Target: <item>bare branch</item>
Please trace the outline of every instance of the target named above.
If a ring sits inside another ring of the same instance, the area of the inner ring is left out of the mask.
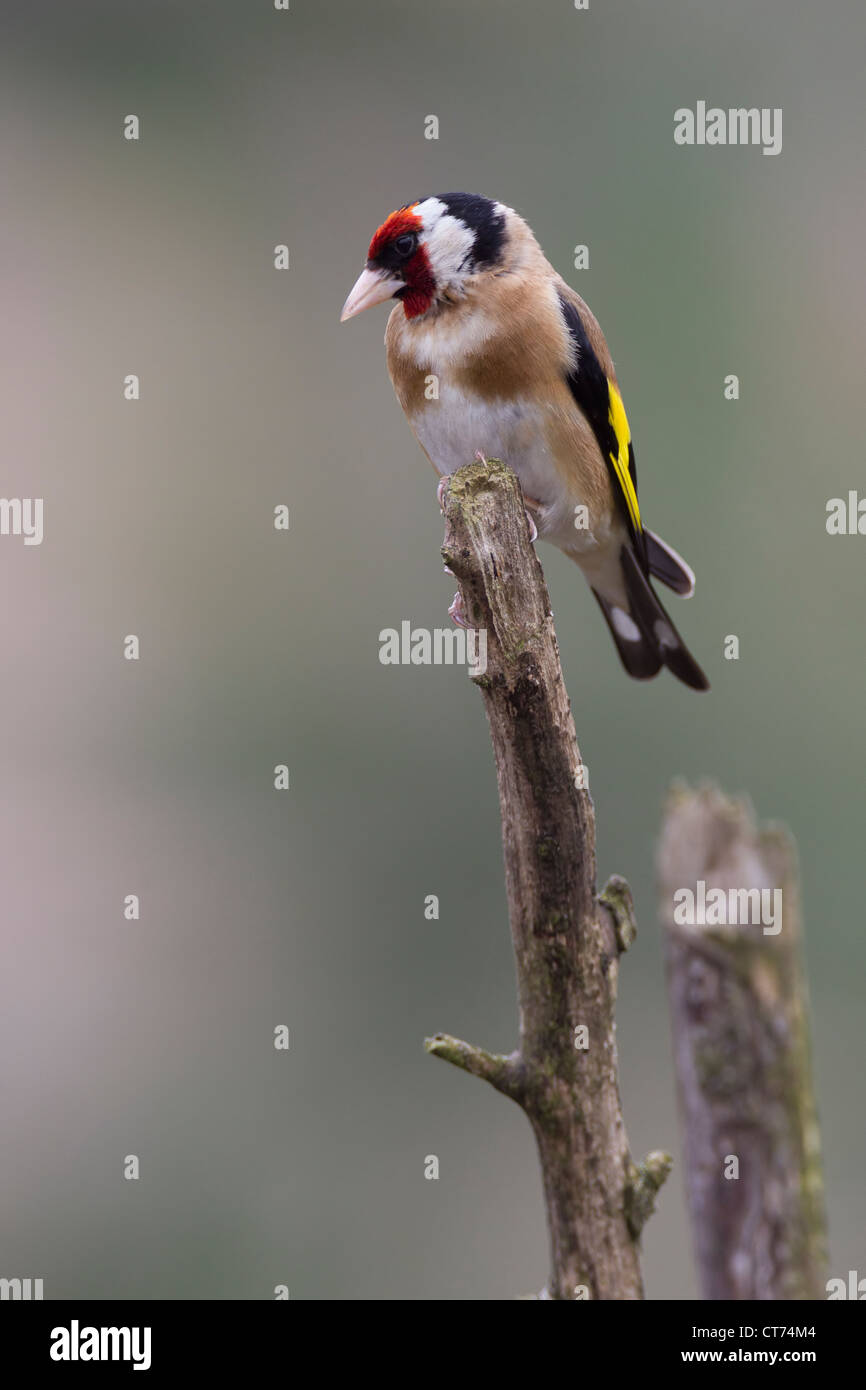
[[[465,616],[487,636],[487,670],[473,678],[482,690],[496,762],[503,835],[506,886],[518,981],[520,1050],[506,1059],[442,1035],[427,1042],[428,1050],[491,1082],[523,1106],[535,1133],[540,1158],[551,1245],[551,1274],[544,1298],[642,1299],[637,1238],[670,1163],[656,1154],[638,1170],[629,1156],[618,1091],[614,1011],[619,956],[635,937],[633,906],[625,880],[611,880],[600,899],[596,893],[595,821],[562,674],[545,581],[530,540],[522,496],[516,476],[496,460],[460,468],[443,491],[446,534],[443,558],[460,583]]]

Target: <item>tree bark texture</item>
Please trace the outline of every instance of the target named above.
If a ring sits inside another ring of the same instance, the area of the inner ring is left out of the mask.
[[[716,1300],[825,1298],[826,1242],[819,1134],[811,1074],[808,999],[803,965],[797,867],[793,843],[782,829],[757,830],[750,807],[707,787],[694,791],[675,787],[668,800],[658,856],[661,919],[666,933],[669,994],[685,1153],[685,1175],[698,1271],[704,1298]],[[781,891],[781,931],[745,911],[743,890],[754,890]],[[684,888],[705,900],[704,917],[739,916],[739,923],[680,922]],[[727,906],[712,906],[711,891],[721,889]]]
[[[522,495],[515,475],[495,459],[463,467],[447,481],[441,497],[446,523],[443,559],[459,581],[467,622],[487,635],[487,669],[473,678],[481,690],[491,734],[498,781],[507,892],[518,986],[519,1046],[511,1055],[498,1055],[442,1034],[426,1041],[427,1050],[484,1079],[522,1106],[536,1135],[550,1238],[550,1275],[543,1298],[641,1299],[643,1295],[638,1237],[671,1164],[667,1154],[653,1152],[638,1168],[630,1157],[618,1093],[615,1013],[618,961],[636,933],[631,895],[624,879],[613,879],[599,896],[596,891],[595,820],[564,683],[545,581],[531,541]]]

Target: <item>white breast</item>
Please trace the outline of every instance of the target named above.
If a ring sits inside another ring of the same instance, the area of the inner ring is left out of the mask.
[[[519,400],[483,400],[440,382],[440,400],[425,401],[424,408],[413,415],[411,423],[420,441],[441,474],[448,474],[472,460],[476,452],[503,460],[517,471],[525,492],[540,501],[552,501],[556,480],[554,466],[545,441],[541,410],[535,402],[529,404]]]
[[[595,540],[588,532],[574,530],[574,501],[565,495],[545,437],[544,407],[537,402],[519,399],[486,400],[440,382],[440,400],[425,401],[424,407],[412,415],[411,424],[420,442],[441,475],[450,474],[473,459],[477,451],[489,458],[498,458],[514,469],[526,496],[540,503],[539,530],[542,537],[577,548],[594,548]]]
[[[500,397],[463,390],[462,383],[468,367],[481,358],[496,360],[497,321],[469,296],[445,312],[408,321],[398,305],[387,324],[391,348],[404,366],[419,371],[428,387],[435,378],[438,399],[427,399],[407,412],[417,438],[440,474],[449,474],[473,460],[477,452],[503,461],[516,471],[525,495],[542,506],[537,516],[539,535],[570,551],[593,552],[603,538],[575,525],[575,507],[583,499],[568,493],[551,451],[550,439],[562,439],[562,420],[550,417],[557,407],[546,402],[543,394],[509,395]],[[545,330],[556,331],[561,317],[553,279],[540,278],[534,305]],[[506,289],[513,282],[505,276],[497,286],[503,316],[508,309]],[[521,291],[522,281],[514,277],[515,293]]]

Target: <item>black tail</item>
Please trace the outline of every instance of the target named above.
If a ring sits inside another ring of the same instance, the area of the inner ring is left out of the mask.
[[[621,562],[629,604],[628,613],[593,590],[606,619],[626,671],[636,679],[647,679],[655,676],[664,664],[682,683],[696,690],[709,690],[709,683],[706,676],[689,652],[651,586],[631,548],[625,545],[621,553]]]
[[[644,527],[647,558],[650,574],[657,578],[668,587],[681,596],[688,597],[694,593],[695,579],[692,570],[677,552],[654,533]]]

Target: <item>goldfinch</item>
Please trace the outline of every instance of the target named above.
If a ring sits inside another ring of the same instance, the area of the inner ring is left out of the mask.
[[[694,575],[686,563],[641,521],[631,434],[609,349],[597,320],[580,296],[565,283],[548,262],[528,225],[513,209],[479,195],[458,192],[422,198],[391,213],[372,238],[365,267],[345,302],[341,321],[390,298],[398,300],[389,317],[385,338],[388,370],[399,401],[420,446],[442,478],[478,454],[502,459],[517,473],[541,538],[554,544],[579,565],[599,603],[626,671],[638,680],[654,677],[663,665],[693,690],[708,690],[707,678],[687,649],[650,584],[653,576],[683,597],[694,592]]]

